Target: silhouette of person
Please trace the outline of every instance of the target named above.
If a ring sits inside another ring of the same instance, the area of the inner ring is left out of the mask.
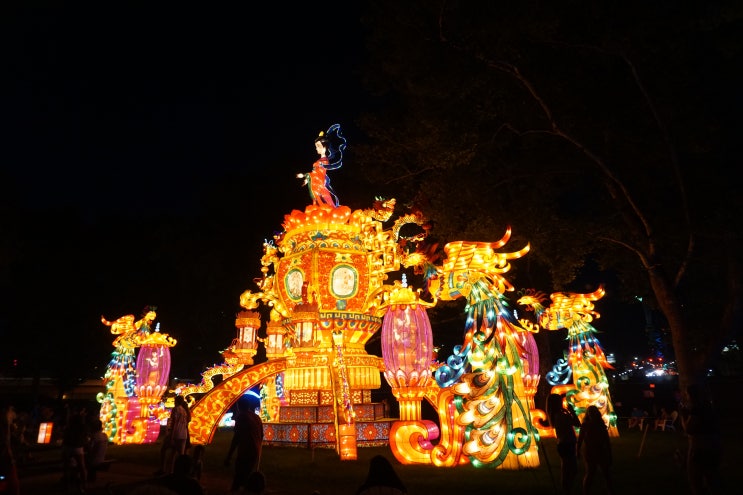
[[[580,453],[582,446],[585,471],[583,482],[583,491],[584,495],[588,493],[598,470],[600,469],[605,479],[608,494],[614,494],[610,473],[610,467],[612,463],[612,452],[608,430],[600,411],[594,404],[587,408],[580,430],[577,442],[577,449]]]
[[[313,163],[312,172],[297,174],[297,178],[304,179],[303,185],[308,185],[313,205],[319,205],[338,206],[338,200],[331,187],[327,171],[337,169],[342,166],[342,155],[347,143],[341,133],[339,124],[335,124],[326,131],[321,132],[315,140],[315,148],[320,158]]]
[[[103,431],[102,421],[98,418],[91,419],[91,426],[92,434],[88,442],[86,456],[86,461],[89,481],[95,481],[97,477],[97,472],[104,463],[109,441],[108,437]]]
[[[262,421],[256,412],[258,406],[257,401],[247,396],[242,396],[237,402],[238,413],[236,416],[233,437],[224,464],[229,466],[233,453],[237,452],[234,475],[231,490],[234,494],[242,488],[247,488],[250,475],[259,469],[263,438],[263,426]]]
[[[72,411],[68,417],[66,425],[63,432],[62,447],[62,452],[64,481],[68,487],[76,485],[83,490],[87,480],[87,471],[85,459],[85,447],[88,442],[85,413],[84,409]]]
[[[5,478],[5,492],[9,495],[20,495],[20,485],[14,453],[12,447],[12,435],[11,431],[12,425],[15,420],[16,414],[13,406],[9,405],[0,408],[0,474],[3,474]]]
[[[205,449],[205,445],[195,445],[192,455],[192,459],[191,476],[200,481],[202,475],[204,462]]]
[[[563,492],[567,494],[571,492],[577,473],[577,437],[575,432],[575,428],[580,426],[580,422],[572,407],[566,408],[563,405],[563,395],[553,393],[548,396],[547,405],[547,413],[550,425],[554,428],[557,441],[557,448],[558,454],[561,460],[561,485]]]
[[[628,425],[629,430],[635,427],[642,431],[644,427],[644,421],[647,416],[647,412],[643,410],[636,406],[634,406],[632,410]]]
[[[178,495],[204,495],[205,491],[198,480],[191,475],[192,465],[192,458],[187,454],[181,454],[176,457],[173,466],[173,472],[157,479],[155,483],[160,485],[174,492]]]
[[[405,486],[398,476],[389,460],[381,455],[377,455],[371,458],[368,471],[367,476],[363,484],[359,486],[355,493],[359,495],[385,494],[392,495],[398,495],[407,494],[407,490]]]
[[[687,389],[688,406],[683,409],[682,424],[688,440],[687,462],[688,480],[692,494],[697,495],[705,493],[716,493],[720,491],[719,467],[721,462],[722,444],[719,420],[706,391],[701,384],[691,384]]]
[[[177,395],[174,400],[174,406],[170,414],[166,428],[166,432],[161,450],[161,469],[155,475],[167,474],[173,472],[175,458],[179,455],[185,454],[188,441],[188,425],[190,421],[190,413],[187,402],[183,396]]]
[[[253,471],[248,477],[246,481],[245,490],[245,495],[264,495],[266,488],[266,482],[265,477],[263,473],[259,471]]]

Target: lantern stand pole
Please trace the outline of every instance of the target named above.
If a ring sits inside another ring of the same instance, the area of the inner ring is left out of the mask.
[[[647,422],[638,452],[637,457],[640,458],[641,456],[645,441],[647,433],[649,429],[649,422]]]

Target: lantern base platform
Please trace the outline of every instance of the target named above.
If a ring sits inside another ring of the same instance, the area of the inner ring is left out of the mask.
[[[334,423],[264,423],[264,445],[275,446],[312,448],[336,448],[336,431]],[[398,419],[386,419],[377,421],[356,421],[357,447],[376,447],[389,445],[389,435],[392,423]]]
[[[281,407],[280,416],[281,420],[276,422],[264,422],[264,444],[274,446],[317,448],[336,448],[337,442],[333,411],[333,407],[329,405],[293,405]],[[388,445],[391,426],[398,419],[383,417],[385,406],[381,403],[354,404],[356,430],[358,447],[375,447]]]

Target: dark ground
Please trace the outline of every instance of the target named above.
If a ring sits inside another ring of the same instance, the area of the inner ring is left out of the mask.
[[[558,494],[554,484],[559,477],[559,464],[553,439],[541,439],[540,466],[531,470],[511,471],[465,466],[454,468],[435,468],[431,466],[409,466],[398,464],[388,447],[359,448],[357,461],[340,461],[336,450],[264,447],[261,468],[267,479],[267,495],[310,495],[316,490],[322,495],[352,494],[365,478],[369,460],[377,453],[390,459],[411,495],[454,493],[458,495]],[[675,454],[685,449],[686,439],[681,431],[627,430],[624,417],[620,425],[620,436],[612,439],[614,458],[613,474],[617,494],[652,495],[671,493],[678,495],[689,493],[683,468]],[[117,459],[108,472],[99,473],[98,480],[88,488],[88,493],[95,495],[123,495],[146,483],[158,467],[160,444],[110,446],[108,458]],[[59,447],[34,452],[34,463],[22,472],[22,495],[52,494],[73,495],[74,491],[64,490],[60,484]],[[208,495],[228,495],[233,469],[222,464],[231,434],[230,430],[220,430],[206,449],[204,470],[201,481]],[[723,488],[717,493],[738,493],[731,487],[739,487],[743,481],[739,451],[741,428],[727,419],[721,475]],[[604,493],[603,481],[597,480],[594,493]]]

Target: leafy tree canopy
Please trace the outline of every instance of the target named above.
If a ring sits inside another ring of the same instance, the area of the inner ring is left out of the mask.
[[[364,78],[375,99],[375,108],[358,121],[368,140],[358,145],[355,156],[365,180],[382,186],[380,193],[421,208],[435,223],[434,233],[442,240],[497,240],[510,225],[514,250],[531,243],[530,262],[514,268],[515,285],[552,284],[535,288],[547,291],[572,288],[589,260],[619,279],[612,297],[639,297],[662,312],[670,328],[683,384],[697,379],[721,347],[740,327],[741,196],[729,174],[737,160],[733,140],[736,111],[741,105],[739,67],[743,10],[736,2],[613,2],[391,1],[371,2],[365,12],[368,57]],[[535,275],[534,270],[549,274],[549,280]]]

